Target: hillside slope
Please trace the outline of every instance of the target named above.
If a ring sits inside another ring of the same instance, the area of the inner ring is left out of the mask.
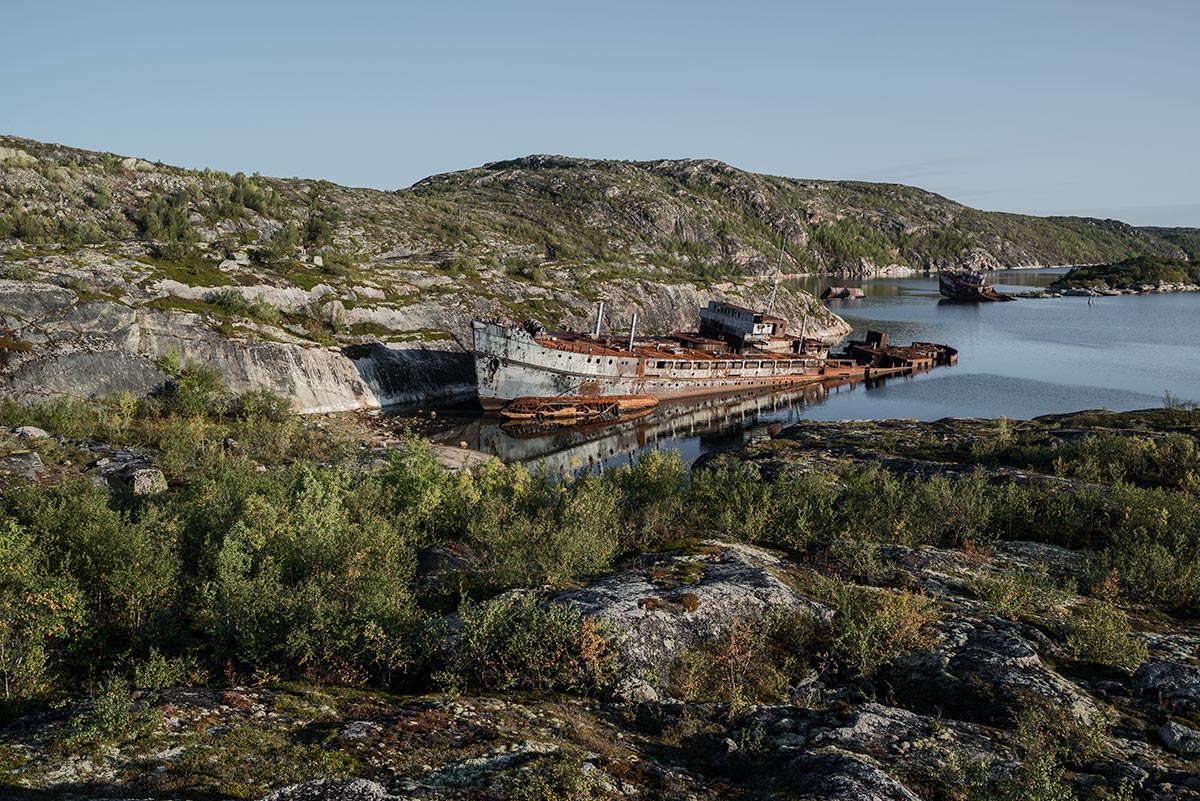
[[[1114,222],[1071,218],[1045,219],[975,211],[928,192],[904,186],[797,180],[750,174],[716,161],[615,162],[535,156],[429,178],[396,193],[339,186],[326,182],[197,171],[11,137],[0,137],[0,324],[13,330],[1,342],[0,392],[13,395],[145,391],[165,379],[153,363],[174,349],[187,361],[211,362],[234,389],[268,388],[285,394],[306,410],[367,406],[470,391],[471,369],[462,347],[472,317],[537,318],[552,327],[584,328],[596,300],[606,299],[610,326],[619,330],[635,309],[651,333],[694,325],[695,307],[715,297],[762,304],[784,240],[783,271],[867,272],[893,264],[920,268],[967,264],[1013,267],[1049,263],[1109,261],[1140,253],[1183,258],[1182,247],[1160,234]],[[784,289],[778,308],[794,320],[809,312],[809,331],[835,339],[849,328],[805,293]]]

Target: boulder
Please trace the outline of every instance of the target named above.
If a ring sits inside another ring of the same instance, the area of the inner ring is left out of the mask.
[[[44,463],[41,457],[37,452],[28,451],[10,454],[0,457],[0,474],[14,475],[31,480],[36,480],[45,469]]]
[[[129,474],[129,489],[135,495],[149,495],[161,493],[167,489],[167,481],[162,471],[153,467],[133,469]]]
[[[1137,669],[1132,678],[1133,687],[1146,692],[1166,692],[1193,685],[1200,685],[1200,669],[1168,661],[1154,660],[1144,664]]]
[[[1096,702],[1063,677],[1046,667],[1028,641],[1015,630],[1003,629],[990,623],[958,620],[945,625],[943,639],[930,651],[916,653],[900,659],[885,674],[897,691],[897,698],[924,709],[942,709],[949,715],[989,725],[1005,719],[1013,720],[1033,699],[1059,710],[1086,724],[1096,720],[1100,712]]]
[[[1168,749],[1182,755],[1200,755],[1200,731],[1182,725],[1174,721],[1169,721],[1159,728],[1159,734]]]
[[[895,779],[862,758],[838,752],[826,753],[805,753],[792,760],[783,770],[778,780],[779,785],[786,788],[793,794],[788,797],[817,801],[919,801],[919,797]]]
[[[642,679],[634,677],[627,677],[619,682],[612,690],[611,699],[618,703],[653,703],[659,701],[659,693],[650,683]]]
[[[826,621],[832,617],[831,609],[794,591],[774,573],[783,566],[779,557],[761,548],[706,541],[695,555],[680,551],[637,557],[619,570],[580,589],[568,589],[551,594],[550,600],[573,604],[586,615],[603,620],[614,628],[623,660],[632,675],[654,682],[655,667],[718,634],[731,620],[744,616],[757,616],[767,610],[788,612]]]
[[[127,490],[136,495],[148,495],[160,493],[167,489],[167,482],[164,474],[150,457],[136,451],[122,449],[114,452],[111,456],[100,458],[90,469],[94,483],[115,491]]]
[[[14,429],[13,433],[22,438],[35,439],[45,439],[49,437],[49,433],[40,428],[28,425],[24,425]]]

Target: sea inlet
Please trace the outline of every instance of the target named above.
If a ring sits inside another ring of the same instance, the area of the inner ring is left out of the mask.
[[[869,328],[886,331],[894,342],[923,341],[946,343],[960,350],[958,366],[878,381],[828,387],[812,386],[781,393],[662,403],[652,414],[635,420],[573,430],[543,432],[501,427],[497,419],[449,410],[451,424],[438,440],[468,445],[508,461],[543,465],[552,470],[576,470],[621,463],[648,448],[676,448],[689,462],[705,453],[735,449],[772,434],[800,418],[824,420],[1006,416],[1015,419],[1094,408],[1125,410],[1162,406],[1166,397],[1200,401],[1200,296],[1190,292],[1086,299],[1079,297],[1025,299],[1011,303],[958,304],[941,301],[935,275],[855,279],[812,276],[794,282],[815,295],[831,283],[864,289],[863,299],[828,302],[830,307],[855,327],[850,338],[861,338]],[[989,276],[1000,291],[1014,292],[1047,286],[1066,269],[1003,271]]]

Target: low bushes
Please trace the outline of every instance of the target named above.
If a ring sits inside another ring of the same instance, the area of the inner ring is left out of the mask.
[[[825,570],[806,589],[838,610],[828,631],[801,632],[768,620],[732,624],[675,668],[680,695],[740,702],[776,698],[796,668],[822,656],[843,669],[870,675],[898,655],[923,646],[940,609],[925,596],[846,583],[894,584],[878,554],[879,543],[949,546],[1022,538],[1095,551],[1086,591],[1105,604],[1139,603],[1186,616],[1200,604],[1200,500],[1176,479],[1189,470],[1189,446],[1167,439],[1122,461],[1149,485],[993,485],[977,474],[957,479],[904,479],[873,468],[826,466],[765,481],[756,468],[728,461],[690,474],[676,455],[650,453],[619,469],[565,478],[511,466],[447,473],[416,438],[369,469],[354,436],[329,421],[299,420],[271,394],[232,395],[206,370],[179,366],[173,389],[151,400],[122,397],[99,403],[61,401],[28,408],[0,402],[0,425],[35,424],[57,434],[133,445],[155,451],[173,486],[158,496],[111,494],[86,481],[8,488],[0,499],[0,669],[10,706],[84,688],[96,663],[147,685],[208,676],[274,677],[403,688],[424,686],[433,674],[447,686],[595,693],[613,678],[608,637],[572,611],[499,594],[509,589],[575,584],[609,570],[622,554],[657,550],[709,537],[769,544]],[[1045,575],[1018,571],[979,576],[970,590],[1008,618],[1040,613],[1058,604],[1063,592]],[[1140,654],[1120,615],[1086,606],[1072,622],[1070,648],[1079,660],[1133,666]],[[435,546],[464,556],[433,592],[417,593],[418,553]],[[463,628],[430,647],[433,620],[458,608]],[[63,445],[42,441],[47,457]]]
[[[434,678],[446,687],[494,690],[556,691],[594,693],[612,684],[618,675],[615,652],[605,631],[592,619],[583,617],[575,607],[564,604],[544,604],[533,594],[510,594],[478,605],[468,603],[459,610],[460,626],[453,634],[445,666]]]
[[[736,709],[747,703],[769,703],[784,700],[787,687],[797,672],[815,658],[818,640],[818,627],[811,619],[780,611],[770,611],[759,617],[734,617],[697,647],[685,651],[667,670],[670,696],[687,700],[708,700],[726,702]]]

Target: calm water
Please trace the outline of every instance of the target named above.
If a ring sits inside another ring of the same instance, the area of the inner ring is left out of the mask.
[[[795,282],[816,295],[829,284],[862,287],[868,296],[858,301],[830,301],[830,307],[854,326],[853,338],[872,328],[887,331],[892,341],[903,345],[915,340],[944,343],[960,349],[959,365],[871,385],[815,388],[763,397],[714,400],[701,403],[664,403],[648,417],[599,429],[534,436],[503,430],[493,419],[464,419],[444,440],[466,441],[507,461],[544,462],[554,470],[618,463],[646,448],[676,448],[689,460],[707,452],[734,449],[774,433],[800,417],[823,420],[905,418],[933,420],[949,416],[1009,417],[1016,419],[1089,408],[1121,410],[1161,406],[1166,391],[1184,399],[1200,399],[1200,293],[1189,293],[1101,298],[1025,299],[1010,303],[952,304],[940,302],[936,277],[857,279],[806,278]],[[1065,270],[1043,270],[993,274],[993,281],[1003,292],[1047,285]]]

